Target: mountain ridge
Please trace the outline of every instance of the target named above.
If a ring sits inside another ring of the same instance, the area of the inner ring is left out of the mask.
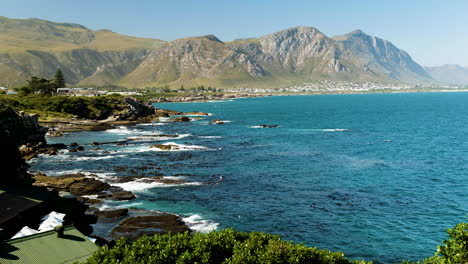
[[[0,85],[20,85],[31,76],[51,77],[57,68],[61,68],[69,84],[84,85],[104,85],[109,84],[140,88],[144,87],[212,85],[220,88],[229,87],[278,87],[325,79],[353,81],[418,82],[432,81],[430,75],[404,51],[399,49],[389,41],[365,34],[361,29],[341,36],[329,37],[313,27],[301,26],[286,29],[257,38],[249,38],[223,42],[214,35],[196,36],[167,41],[122,35],[105,29],[92,30],[78,24],[68,23],[59,23],[37,19],[11,19],[0,16]]]

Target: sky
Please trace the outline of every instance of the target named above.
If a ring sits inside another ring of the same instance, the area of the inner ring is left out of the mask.
[[[367,33],[390,41],[398,47],[408,52],[416,62],[424,66],[433,66],[445,64],[457,64],[468,66],[468,0],[302,0],[148,0],[0,0],[0,15],[12,18],[38,18],[58,22],[68,22],[81,24],[93,30],[108,29],[118,33],[141,37],[156,38],[169,41],[190,36],[213,34],[223,41],[227,41],[239,38],[258,37],[295,26],[313,26],[329,37],[348,33],[356,29],[360,29]]]

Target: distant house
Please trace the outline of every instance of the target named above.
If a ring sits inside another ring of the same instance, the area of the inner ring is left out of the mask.
[[[142,95],[141,93],[137,92],[121,92],[113,91],[109,91],[105,94],[111,95],[112,94],[127,95]]]
[[[0,87],[0,90],[8,90],[8,88],[4,87]]]
[[[7,89],[6,94],[12,94],[10,95],[17,94],[19,93],[15,90],[8,90]]]
[[[94,252],[98,250],[98,247],[85,236],[79,232],[74,226],[69,226],[64,229],[63,235],[59,236],[54,230],[31,235],[19,238],[8,240],[1,242],[0,251],[0,263],[4,264],[15,263],[58,264],[65,264],[86,261]]]
[[[85,96],[90,97],[95,96],[99,96],[102,94],[97,89],[87,88],[57,88],[57,95],[77,96]]]
[[[57,93],[55,94],[60,95],[68,95],[68,93],[69,93],[71,89],[69,88],[57,88]]]

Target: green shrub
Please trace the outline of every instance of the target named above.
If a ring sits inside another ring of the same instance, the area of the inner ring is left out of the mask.
[[[214,232],[207,234],[170,234],[150,236],[145,236],[133,242],[121,238],[112,249],[103,248],[94,254],[86,263],[90,264],[105,263],[126,263],[130,264],[147,263],[238,263],[325,263],[329,264],[366,263],[362,261],[351,261],[345,258],[343,253],[330,251],[307,247],[302,244],[295,244],[280,239],[279,236],[258,232],[246,233],[235,231],[230,229]]]

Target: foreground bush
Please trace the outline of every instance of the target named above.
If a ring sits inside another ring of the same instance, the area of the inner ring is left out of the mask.
[[[443,245],[438,246],[436,255],[423,261],[417,262],[419,264],[468,264],[468,223],[460,223],[455,226],[455,228],[447,230],[450,239],[443,241]]]
[[[94,254],[86,263],[90,264],[125,263],[133,264],[142,263],[239,263],[307,263],[328,264],[367,263],[362,261],[351,261],[345,258],[343,253],[330,251],[307,247],[301,244],[295,244],[282,240],[278,236],[259,232],[245,233],[229,229],[218,232],[214,232],[207,234],[198,234],[190,235],[189,233],[148,236],[143,237],[133,242],[121,238],[111,250],[103,248]]]

